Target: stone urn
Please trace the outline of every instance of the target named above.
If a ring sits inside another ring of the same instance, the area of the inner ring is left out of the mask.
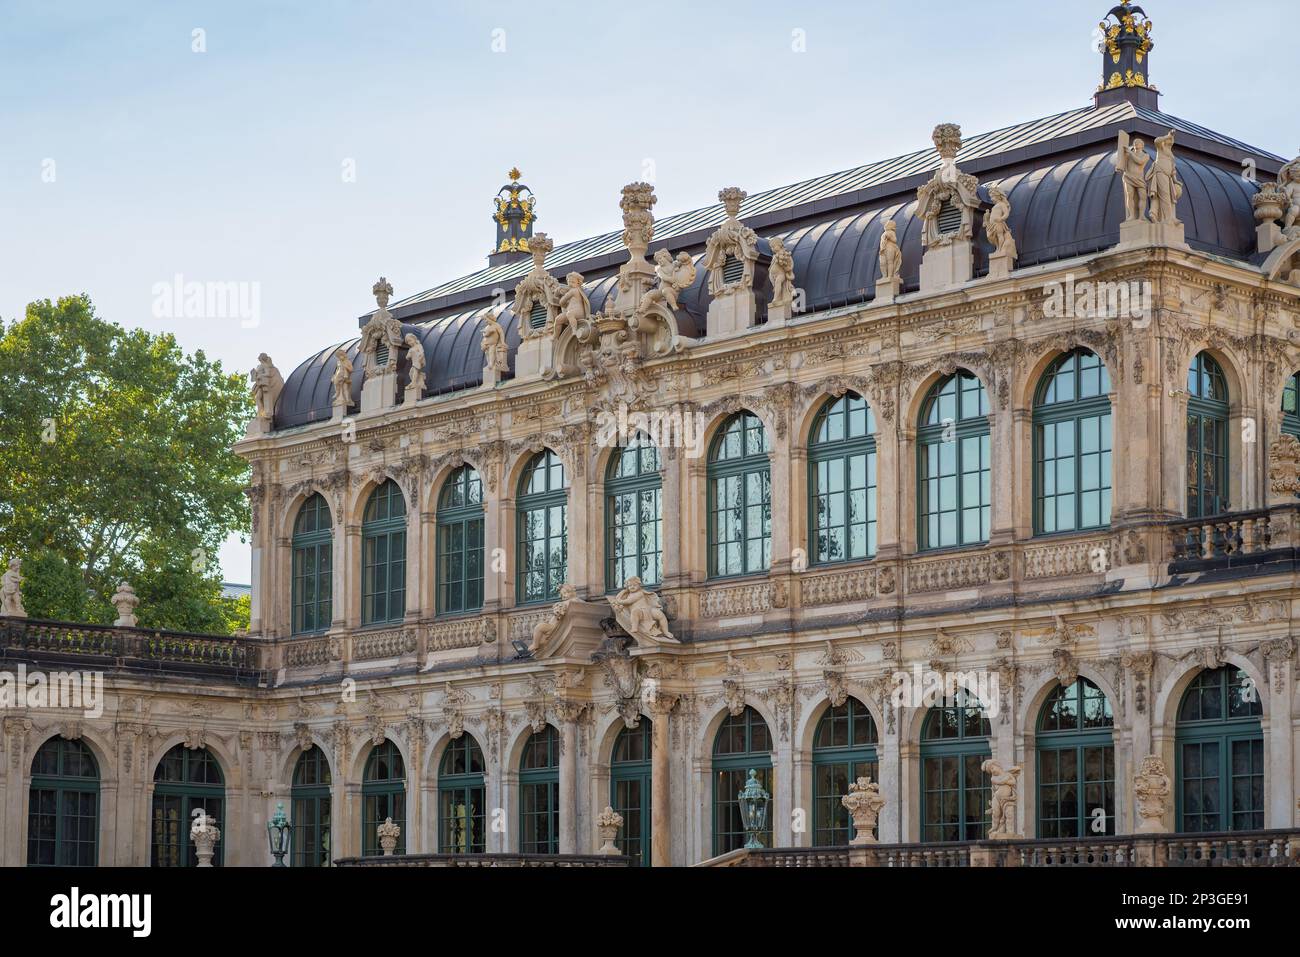
[[[198,861],[197,866],[201,868],[213,868],[212,860],[214,855],[215,844],[220,840],[221,832],[214,819],[202,808],[195,808],[192,812],[193,821],[190,833],[190,839],[195,848]]]
[[[608,805],[596,820],[598,832],[602,844],[597,853],[603,855],[618,855],[622,853],[614,843],[624,822],[622,817]]]
[[[395,850],[401,833],[401,828],[393,822],[392,817],[387,817],[385,822],[377,826],[376,833],[384,856],[392,856]]]
[[[878,785],[867,777],[860,777],[849,785],[849,793],[841,798],[842,805],[849,811],[854,824],[855,836],[850,842],[851,847],[878,843],[874,833],[880,811],[886,805],[886,799],[880,794]]]

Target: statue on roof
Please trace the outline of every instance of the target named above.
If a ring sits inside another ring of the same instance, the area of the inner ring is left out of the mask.
[[[252,396],[255,402],[257,419],[269,419],[273,418],[275,404],[284,385],[284,380],[267,353],[260,353],[258,365],[249,373],[252,386]]]
[[[354,367],[345,348],[339,347],[334,354],[336,364],[331,380],[334,392],[332,403],[333,408],[345,414],[351,403],[351,383]]]
[[[639,311],[644,312],[657,303],[662,303],[670,310],[677,310],[680,292],[694,284],[697,274],[697,270],[689,253],[679,252],[675,259],[669,251],[661,248],[654,255],[655,267],[654,271],[658,279],[656,286],[646,294],[641,303]]]
[[[794,299],[794,264],[792,255],[781,238],[773,236],[768,239],[772,257],[768,269],[772,290],[771,306],[781,307],[790,305]]]
[[[422,397],[426,382],[426,375],[425,371],[426,359],[422,343],[413,332],[405,336],[403,341],[407,348],[407,354],[409,365],[409,377],[405,397],[407,403],[417,402]]]
[[[1151,221],[1158,224],[1177,224],[1176,206],[1183,192],[1183,186],[1178,174],[1173,150],[1175,134],[1171,129],[1167,134],[1156,138],[1156,157],[1146,174],[1150,203]]]
[[[994,255],[1005,258],[1013,262],[1017,255],[1017,246],[1008,223],[1011,212],[1011,205],[1005,192],[998,186],[989,186],[988,191],[993,203],[992,207],[986,215],[984,224],[986,236],[994,248]]]
[[[556,340],[567,326],[574,334],[580,336],[591,317],[590,302],[584,288],[584,277],[579,272],[570,272],[566,277],[566,287],[560,295],[558,303],[558,311],[554,324],[552,335]]]
[[[1282,166],[1277,177],[1277,185],[1287,199],[1283,212],[1282,232],[1288,239],[1300,238],[1300,156]]]
[[[489,310],[484,320],[481,347],[485,360],[485,368],[503,375],[508,369],[508,352],[503,328],[498,320],[494,310]]]
[[[897,225],[895,221],[891,220],[886,222],[880,239],[878,263],[881,281],[888,282],[899,278],[902,265],[902,255],[897,236]]]
[[[362,331],[360,343],[360,354],[365,357],[365,370],[367,378],[377,372],[377,357],[381,347],[387,348],[386,365],[396,365],[396,351],[403,343],[401,328],[401,323],[390,314],[387,308],[394,287],[382,276],[372,287],[378,307]]]
[[[1130,141],[1128,133],[1120,132],[1114,162],[1115,166],[1123,181],[1126,221],[1147,221],[1148,190],[1146,170],[1149,160],[1144,141],[1139,137],[1135,137]]]

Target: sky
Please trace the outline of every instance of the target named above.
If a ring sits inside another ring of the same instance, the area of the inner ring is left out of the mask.
[[[286,377],[302,359],[357,334],[357,317],[373,308],[370,286],[385,274],[399,299],[484,266],[494,236],[492,199],[516,164],[537,196],[537,227],[562,244],[619,226],[619,189],[634,180],[654,182],[661,216],[715,203],[718,188],[736,184],[753,192],[924,148],[936,122],[958,122],[969,135],[1089,104],[1102,73],[1094,33],[1110,2],[766,2],[542,3],[297,0],[198,2],[0,0],[0,316],[12,321],[34,300],[85,292],[103,319],[173,334],[187,351],[201,350],[230,369],[249,370],[266,350]],[[1164,92],[1161,109],[1290,158],[1300,144],[1292,55],[1257,40],[1295,33],[1295,0],[1258,0],[1233,6],[1230,24],[1222,2],[1151,0],[1143,5],[1154,23],[1150,78]],[[239,300],[189,311],[169,291],[182,283],[238,284]],[[220,556],[226,580],[249,582],[250,548],[233,536]]]

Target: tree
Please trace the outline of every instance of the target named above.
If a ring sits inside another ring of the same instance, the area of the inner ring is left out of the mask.
[[[244,375],[226,372],[201,351],[186,356],[172,335],[126,329],[97,317],[90,299],[83,295],[30,303],[24,318],[0,327],[0,513],[0,542],[6,554],[24,557],[24,601],[32,617],[101,622],[114,620],[109,598],[121,579],[131,581],[142,601],[137,613],[143,625],[194,631],[229,632],[231,618],[220,594],[218,548],[232,531],[247,532],[249,512],[244,493],[249,466],[230,450],[253,411]]]

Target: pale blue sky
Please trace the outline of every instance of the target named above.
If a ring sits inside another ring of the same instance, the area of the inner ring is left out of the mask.
[[[386,274],[400,298],[483,265],[492,240],[491,199],[516,163],[538,196],[538,227],[562,243],[617,226],[619,188],[653,170],[660,216],[712,203],[720,186],[735,184],[754,191],[925,147],[936,122],[955,121],[971,134],[1087,104],[1101,74],[1091,34],[1111,4],[1091,0],[944,2],[443,3],[437,2],[0,2],[0,315],[13,318],[33,299],[85,291],[106,319],[174,333],[187,350],[201,349],[242,371],[265,349],[286,375],[306,356],[353,335],[375,277]],[[1282,49],[1263,56],[1260,38],[1292,36],[1297,6],[1284,0],[1225,6],[1208,0],[1152,0],[1144,6],[1155,24],[1151,74],[1166,110],[1288,157],[1300,146],[1292,57]],[[159,318],[154,315],[155,286],[180,274],[186,281],[258,283],[260,315],[257,327],[229,318]],[[222,555],[227,579],[248,582],[248,548],[232,541]],[[192,52],[195,29],[202,29],[207,52]],[[350,160],[356,181],[343,181]]]

